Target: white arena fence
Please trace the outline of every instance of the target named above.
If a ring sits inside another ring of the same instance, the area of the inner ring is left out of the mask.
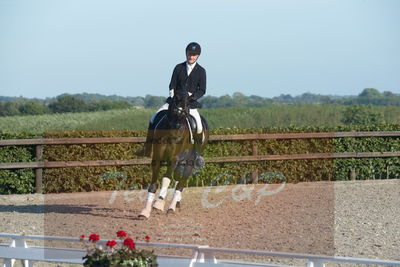
[[[160,267],[236,267],[240,266],[253,267],[269,266],[272,267],[289,267],[289,265],[263,264],[247,262],[241,262],[216,259],[215,254],[220,253],[238,254],[269,257],[300,259],[306,260],[306,267],[325,267],[327,263],[337,263],[360,264],[368,266],[372,265],[389,266],[400,266],[400,261],[367,259],[358,258],[302,254],[279,252],[273,252],[249,250],[244,250],[220,248],[213,248],[205,246],[180,244],[136,242],[137,246],[143,246],[167,248],[178,249],[186,249],[192,251],[192,258],[187,258],[174,256],[160,255],[157,258]],[[87,253],[82,249],[77,249],[54,247],[36,247],[27,245],[27,240],[57,241],[70,242],[82,242],[79,238],[49,236],[9,234],[7,233],[0,233],[0,238],[9,240],[8,244],[0,244],[0,259],[3,259],[2,267],[12,267],[17,260],[20,260],[23,266],[28,267],[32,267],[34,262],[45,262],[79,264],[83,263],[82,257]],[[103,246],[107,240],[101,240],[97,242]]]

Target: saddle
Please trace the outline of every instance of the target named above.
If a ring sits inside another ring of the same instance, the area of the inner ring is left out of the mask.
[[[204,131],[209,130],[208,124],[204,117],[200,114],[203,131],[199,134],[197,134],[197,124],[195,119],[193,116],[189,115],[187,118],[187,122],[189,130],[190,130],[191,138],[191,143],[193,143],[197,140],[201,142],[201,143],[204,141],[205,137]],[[163,110],[158,113],[154,119],[153,124],[153,130],[168,130],[168,124],[164,122],[167,120],[167,110]]]

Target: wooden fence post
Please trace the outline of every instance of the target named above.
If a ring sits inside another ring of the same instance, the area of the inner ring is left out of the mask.
[[[35,171],[35,185],[36,193],[43,193],[42,186],[43,168],[36,168]],[[35,150],[36,161],[42,161],[43,153],[43,145],[36,145]]]
[[[258,154],[258,150],[257,141],[253,141],[252,144],[253,145],[252,148],[252,154],[253,156],[257,156]],[[256,169],[252,171],[252,183],[254,184],[258,182],[258,170]]]
[[[356,173],[355,169],[351,169],[349,173],[349,176],[350,180],[355,181],[356,179],[357,174]]]

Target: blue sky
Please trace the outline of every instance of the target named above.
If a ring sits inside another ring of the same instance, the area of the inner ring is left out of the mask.
[[[307,92],[330,95],[357,95],[363,88],[372,87],[382,91],[400,92],[400,0],[204,0],[200,1],[184,0],[150,0],[146,1],[116,0],[0,0],[0,95],[46,98],[65,93],[98,93],[107,95],[136,96],[155,95],[166,96],[173,66],[185,60],[184,47],[191,41],[198,41],[204,50],[198,62],[207,69],[207,95],[219,96],[236,92],[266,97],[270,97],[286,94],[298,95]]]

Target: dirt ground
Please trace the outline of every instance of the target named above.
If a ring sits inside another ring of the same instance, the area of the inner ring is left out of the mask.
[[[154,212],[148,220],[138,220],[138,215],[145,203],[146,191],[121,191],[12,196],[0,196],[0,232],[35,234],[55,236],[77,237],[83,234],[99,233],[102,239],[114,239],[116,231],[125,229],[135,240],[142,241],[144,236],[150,236],[152,242],[208,245],[214,247],[331,255],[364,257],[399,260],[400,220],[399,210],[400,198],[399,181],[394,180],[385,181],[323,182],[271,185],[243,185],[191,188],[185,189],[180,210],[174,214]],[[373,216],[366,214],[370,209],[364,207],[374,200]],[[376,237],[376,226],[382,226],[382,236]],[[166,199],[168,204],[173,192],[171,188]],[[368,231],[369,236],[365,236],[363,231]]]
[[[334,219],[334,206],[333,185],[319,183],[315,184],[310,183],[299,185],[286,184],[278,193],[268,196],[263,196],[260,192],[269,192],[273,187],[264,189],[265,185],[245,185],[210,188],[192,188],[185,190],[180,211],[172,215],[156,212],[147,220],[139,220],[138,216],[145,203],[146,192],[115,192],[64,194],[45,196],[45,206],[44,230],[47,235],[76,236],[96,232],[107,238],[112,238],[118,230],[123,229],[135,236],[142,237],[149,235],[153,241],[160,242],[208,245],[214,247],[226,247],[233,248],[325,254],[334,255],[333,235]],[[279,186],[275,185],[275,189],[280,190]],[[172,197],[172,189],[168,196]]]

